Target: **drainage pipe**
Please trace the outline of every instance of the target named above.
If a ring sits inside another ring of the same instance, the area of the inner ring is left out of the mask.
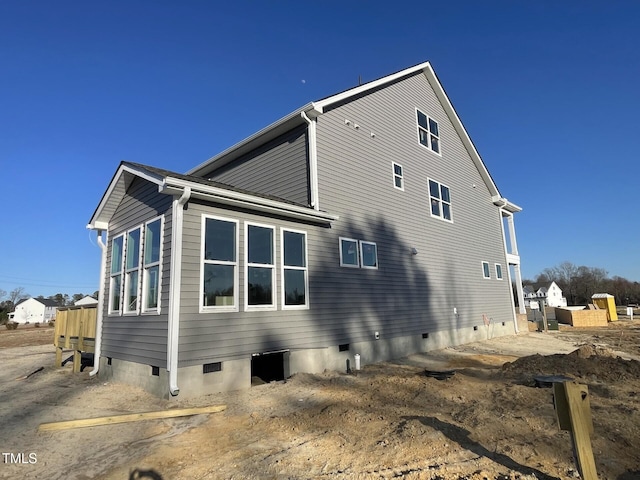
[[[107,256],[107,246],[102,240],[103,230],[97,230],[97,241],[100,247],[101,251],[100,281],[99,285],[98,302],[96,320],[96,326],[94,354],[94,364],[93,369],[90,373],[90,377],[98,374],[101,351],[101,341],[103,325],[103,314],[104,306],[105,284],[106,266]]]
[[[316,130],[317,122],[316,118],[310,119],[303,110],[301,113],[302,118],[308,123],[308,137],[309,145],[308,149],[309,163],[309,177],[311,206],[317,211],[319,211],[318,178],[317,150],[316,137]]]
[[[179,335],[179,326],[181,283],[182,245],[184,206],[189,200],[191,196],[191,188],[187,186],[180,197],[174,196],[172,207],[171,263],[170,274],[170,288],[168,322],[167,353],[167,368],[169,372],[169,390],[172,396],[177,396],[179,393],[179,388],[177,382]]]

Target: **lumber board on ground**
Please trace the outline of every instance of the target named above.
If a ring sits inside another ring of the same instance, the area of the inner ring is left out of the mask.
[[[48,423],[44,423],[39,426],[39,431],[53,431],[116,424],[156,419],[172,418],[202,414],[220,412],[226,409],[226,405],[217,405],[213,406],[179,409],[172,409],[161,411],[144,412],[138,413],[83,419]]]

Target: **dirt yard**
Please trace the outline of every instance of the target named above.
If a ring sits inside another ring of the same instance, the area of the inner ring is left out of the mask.
[[[535,374],[564,374],[588,385],[594,426],[592,446],[600,479],[640,480],[640,322],[623,320],[599,329],[563,329],[558,332],[520,334],[414,356],[394,362],[364,366],[359,373],[329,372],[320,375],[298,374],[285,381],[256,386],[247,391],[207,396],[195,401],[164,401],[135,388],[88,377],[88,371],[73,375],[70,363],[62,369],[54,368],[53,328],[0,330],[0,479],[186,479],[360,479],[389,478],[457,480],[504,479],[577,479],[569,433],[558,430],[550,388],[535,388]],[[41,423],[137,412],[222,404],[228,407],[223,413],[41,433],[37,429]],[[425,370],[456,370],[454,377],[442,381],[425,375]]]

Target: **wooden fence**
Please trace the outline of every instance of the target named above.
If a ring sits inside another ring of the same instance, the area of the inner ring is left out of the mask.
[[[64,307],[58,308],[55,322],[54,345],[56,348],[56,353],[55,366],[60,367],[62,363],[62,357],[63,349],[69,349],[73,350],[73,372],[79,372],[81,368],[81,352],[95,352],[96,321],[97,317],[97,305],[90,305],[88,306],[80,306]]]

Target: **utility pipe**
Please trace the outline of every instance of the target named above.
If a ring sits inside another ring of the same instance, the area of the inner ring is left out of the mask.
[[[105,282],[107,253],[107,247],[102,238],[103,230],[97,230],[97,241],[101,249],[100,283],[99,284],[98,302],[96,320],[96,332],[94,352],[94,364],[93,369],[90,373],[90,377],[98,374],[101,351],[101,341],[103,325],[104,296],[105,292]]]
[[[189,200],[191,196],[191,188],[187,186],[184,189],[180,197],[174,196],[172,207],[171,263],[170,276],[170,291],[168,321],[167,354],[167,365],[169,372],[169,389],[172,396],[177,396],[179,393],[179,388],[177,382],[179,335],[179,326],[181,283],[182,241],[184,206]]]
[[[308,129],[309,147],[309,166],[310,178],[309,178],[311,194],[311,205],[315,210],[319,210],[318,179],[317,149],[316,138],[316,128],[317,122],[316,118],[312,119],[309,118],[303,110],[301,113],[302,118],[306,121],[309,127]]]

